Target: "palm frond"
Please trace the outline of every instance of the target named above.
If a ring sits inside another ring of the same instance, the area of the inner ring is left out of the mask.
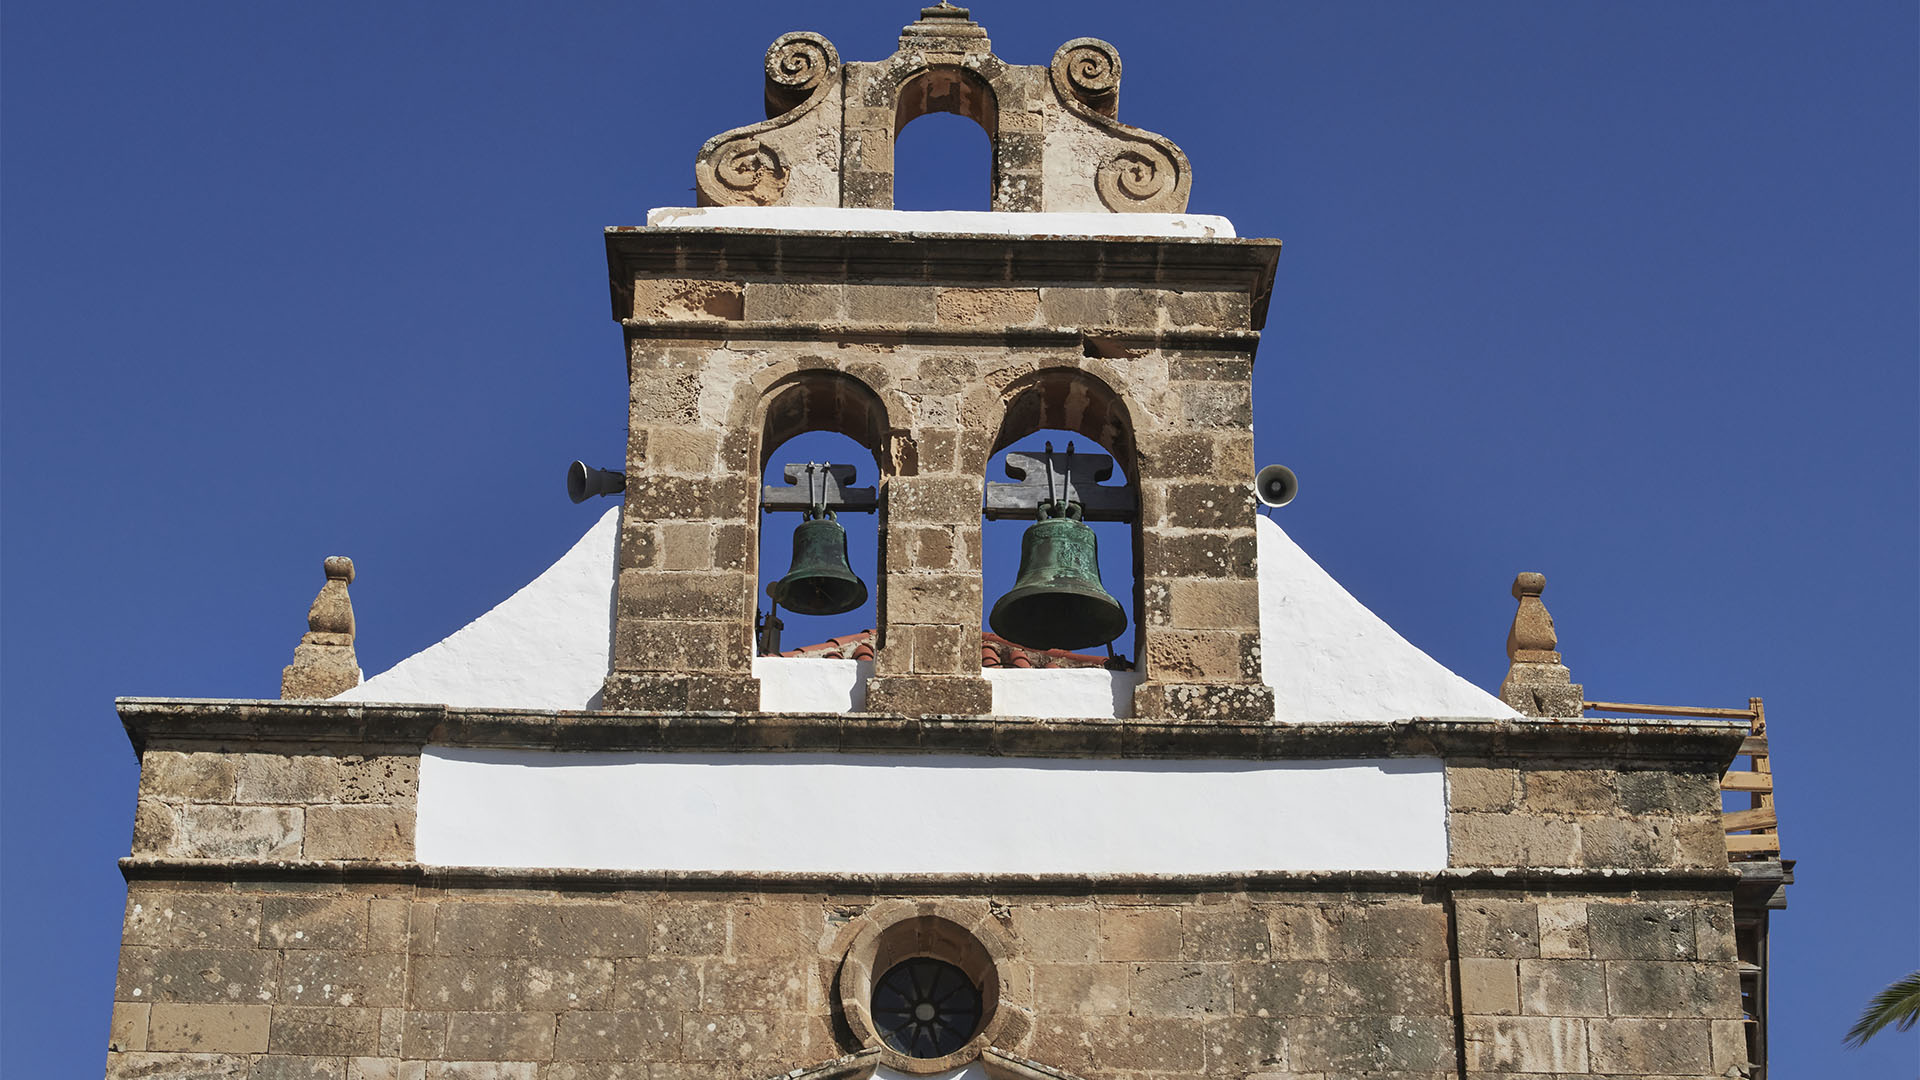
[[[1846,1036],[1845,1043],[1852,1047],[1858,1047],[1891,1023],[1904,1032],[1920,1021],[1920,971],[1916,971],[1890,985],[1876,996]]]

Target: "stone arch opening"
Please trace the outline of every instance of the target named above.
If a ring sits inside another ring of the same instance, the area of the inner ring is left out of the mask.
[[[993,193],[992,143],[967,118],[935,112],[916,119],[896,139],[894,158],[894,208],[907,211],[990,210]]]
[[[768,487],[804,497],[809,478],[803,473],[798,484],[787,484],[786,465],[812,463],[854,466],[853,490],[880,488],[889,474],[886,408],[875,393],[860,380],[842,373],[816,370],[795,373],[776,383],[764,394],[755,496],[760,508],[755,544],[755,655],[778,654],[858,635],[877,626],[880,571],[878,513],[839,509],[834,516],[845,530],[847,564],[866,587],[865,599],[849,610],[827,614],[804,614],[783,606],[776,614],[782,624],[774,635],[766,635],[764,618],[774,610],[768,587],[793,569],[795,530],[809,515],[788,510],[769,510],[760,495]],[[855,646],[849,643],[839,658],[857,659]],[[824,489],[823,477],[810,478]]]
[[[1049,440],[1058,456],[1073,442],[1077,456],[1105,455],[1112,459],[1113,474],[1100,481],[1101,486],[1118,486],[1130,491],[1135,508],[1140,504],[1140,487],[1132,420],[1122,396],[1097,375],[1072,367],[1038,371],[1010,384],[1002,394],[1004,409],[986,467],[988,483],[1007,481],[1005,463],[1008,452],[1040,451]],[[1112,651],[1137,670],[1143,641],[1137,614],[1141,610],[1144,581],[1139,512],[1130,521],[1088,520],[1098,544],[1101,583],[1126,613],[1127,629],[1112,641]],[[983,628],[996,601],[1011,588],[1020,567],[1021,544],[1030,520],[986,520],[983,514]],[[1099,654],[1100,646],[1075,651]]]
[[[999,119],[997,98],[992,87],[976,73],[960,66],[938,65],[919,71],[902,82],[896,92],[893,131],[893,208],[906,210],[991,209],[998,176]],[[973,132],[976,127],[985,137],[984,155]],[[909,125],[915,125],[912,139],[905,136]],[[979,163],[985,162],[984,177]]]

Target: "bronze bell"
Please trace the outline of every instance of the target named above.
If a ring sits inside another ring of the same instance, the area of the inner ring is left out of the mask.
[[[839,614],[860,607],[868,597],[868,587],[851,569],[848,558],[846,532],[831,511],[824,511],[818,518],[811,516],[795,528],[792,560],[788,574],[767,586],[767,592],[776,605],[798,614],[817,615]]]
[[[988,620],[993,632],[1012,642],[1033,649],[1073,649],[1108,643],[1124,630],[1127,618],[1121,606],[1102,586],[1098,567],[1096,534],[1083,522],[1080,503],[1062,499],[1040,501],[1040,518],[1023,535],[1021,563],[1014,587],[994,604]]]

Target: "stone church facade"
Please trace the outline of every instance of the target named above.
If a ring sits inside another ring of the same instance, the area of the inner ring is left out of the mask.
[[[1713,1077],[1751,1075],[1720,777],[1750,731],[1734,719],[1590,720],[1559,655],[1535,574],[1517,581],[1512,673],[1499,698],[1471,688],[1374,620],[1256,511],[1250,380],[1280,246],[1185,210],[1192,172],[1177,145],[1118,121],[1119,56],[1094,38],[1067,42],[1047,66],[1005,63],[962,8],[928,8],[886,61],[846,62],[817,34],[784,35],[766,57],[768,120],[716,136],[696,160],[700,205],[606,233],[614,316],[624,328],[631,395],[624,501],[552,571],[462,633],[359,685],[346,560],[332,560],[281,701],[121,700],[142,770],[107,1075],[114,1078],[590,1080],[902,1076],[1161,1078]],[[982,668],[983,518],[991,459],[1042,431],[1071,431],[1111,457],[1134,546],[1130,665]],[[871,659],[764,656],[756,631],[764,470],[789,437],[824,429],[872,452],[879,546]],[[994,143],[993,214],[928,216],[892,212],[891,144],[901,126],[929,110],[972,116]]]

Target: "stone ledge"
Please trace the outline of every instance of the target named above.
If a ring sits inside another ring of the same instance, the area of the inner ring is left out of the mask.
[[[1077,346],[1087,338],[1096,338],[1099,345],[1114,348],[1225,348],[1250,354],[1260,346],[1260,331],[1209,331],[1205,329],[1144,329],[1137,327],[1005,327],[910,323],[803,323],[789,319],[619,319],[626,334],[652,340],[707,340],[789,342],[866,342],[876,344],[995,344],[1025,348],[1055,348]]]
[[[1748,731],[1742,722],[1709,720],[1561,721],[1546,719],[1415,718],[1388,722],[1314,724],[951,716],[919,717],[876,714],[675,713],[506,710],[360,702],[122,698],[115,705],[136,751],[151,743],[350,743],[357,747],[414,748],[426,745],[523,748],[565,751],[664,751],[961,753],[997,756],[1143,759],[1299,760],[1410,757],[1469,758],[1481,763],[1514,760],[1606,761],[1610,767],[1648,763],[1687,763],[1724,769]]]
[[[852,279],[934,284],[1035,282],[1148,285],[1179,289],[1210,281],[1245,288],[1255,296],[1255,328],[1264,321],[1266,295],[1282,245],[1279,240],[1258,238],[1147,237],[1113,238],[815,231],[682,229],[655,227],[612,227],[604,232],[608,269],[616,283],[641,275],[704,276],[792,281]]]
[[[1300,892],[1349,891],[1419,893],[1430,890],[1530,890],[1616,893],[1641,891],[1732,890],[1741,877],[1736,871],[1711,869],[1478,868],[1431,871],[1265,871],[1193,874],[822,873],[779,871],[648,871],[431,866],[413,862],[216,859],[129,857],[118,861],[125,880],[220,880],[243,886],[249,881],[404,883],[443,888],[534,887],[585,890],[641,889],[756,892],[859,891],[894,893],[1110,893],[1255,891]]]
[[[790,321],[786,320],[669,319],[621,318],[620,323],[627,334],[653,340],[683,339],[687,340],[846,342],[893,344],[909,340],[917,344],[1000,344],[1031,347],[1079,346],[1084,338],[1095,338],[1103,345],[1130,348],[1230,348],[1251,353],[1260,342],[1261,330],[1214,329],[1154,329],[1118,326],[1008,326],[949,324],[892,324]]]

